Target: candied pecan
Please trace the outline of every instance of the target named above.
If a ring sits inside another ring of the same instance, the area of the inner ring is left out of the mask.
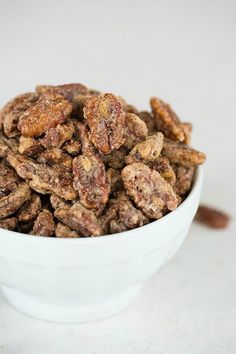
[[[174,188],[175,192],[181,196],[187,193],[190,189],[191,188],[194,175],[195,171],[195,167],[193,166],[187,166],[175,165],[174,168],[176,176],[176,182],[174,186]]]
[[[33,229],[33,233],[34,235],[43,236],[51,236],[54,234],[55,228],[55,224],[52,213],[49,210],[45,209],[41,211],[38,216],[34,223]]]
[[[75,131],[75,129],[74,125],[72,121],[67,122],[69,123],[63,124],[59,124],[54,128],[52,128],[46,131],[45,135],[40,141],[42,146],[47,149],[50,148],[60,148],[66,141],[71,139]]]
[[[194,220],[207,226],[211,228],[222,229],[228,227],[230,220],[230,216],[224,212],[220,210],[204,205],[200,205],[197,212]]]
[[[126,113],[125,116],[125,121],[124,138],[125,140],[123,146],[127,147],[128,149],[132,149],[136,144],[144,140],[145,138],[148,134],[148,130],[146,125],[136,114],[130,113]]]
[[[54,213],[55,217],[61,221],[72,229],[78,232],[84,236],[97,236],[101,235],[101,228],[95,215],[93,211],[89,210],[83,206],[80,202],[76,202],[72,207],[67,206],[57,208]]]
[[[59,197],[58,195],[54,194],[53,193],[50,197],[50,202],[52,206],[54,209],[61,208],[65,208],[70,205],[64,200],[65,199]]]
[[[179,119],[175,113],[168,104],[167,104],[161,100],[155,97],[151,98],[150,103],[154,117],[156,121],[156,123],[158,130],[162,131],[165,135],[167,137],[174,140],[181,141],[181,142],[185,140],[185,135],[183,127],[182,127]]]
[[[145,141],[142,142],[135,145],[133,149],[131,150],[129,154],[125,159],[126,163],[129,164],[135,162],[149,162],[157,160],[161,152],[163,146],[163,142],[164,138],[163,134],[159,132],[158,134],[148,136]]]
[[[78,122],[76,126],[77,132],[79,136],[80,142],[81,140],[82,152],[84,154],[94,154],[95,152],[95,150],[89,139],[88,134],[87,128],[86,127],[83,123],[79,122]]]
[[[19,118],[22,114],[25,111],[29,108],[37,101],[38,97],[35,93],[26,93],[18,96],[17,96],[6,104],[3,108],[1,112],[1,117],[3,125],[4,133],[10,138],[15,136],[19,134],[19,132],[17,129],[17,123]]]
[[[41,95],[46,95],[57,94],[63,96],[66,100],[70,101],[73,105],[75,111],[78,105],[78,97],[86,95],[89,93],[88,88],[83,85],[79,83],[71,83],[73,84],[68,84],[55,86],[45,85],[40,85],[36,87],[36,92]]]
[[[138,113],[139,118],[146,123],[146,124],[148,131],[148,135],[150,135],[156,133],[157,131],[156,123],[154,118],[152,114],[146,111],[142,111]]]
[[[56,226],[55,233],[56,237],[61,238],[76,238],[80,237],[79,233],[73,230],[68,226],[60,222],[58,222],[58,224]]]
[[[62,96],[56,95],[50,95],[52,96],[47,96],[41,99],[36,103],[24,112],[19,118],[18,124],[17,126],[23,136],[30,137],[38,136],[45,132],[49,129],[55,127],[59,124],[64,122],[70,116],[72,109],[71,103],[63,98]]]
[[[100,154],[101,159],[102,159],[106,166],[116,169],[120,169],[124,167],[125,163],[125,156],[127,155],[128,151],[127,149],[122,146],[117,150],[113,150],[111,153],[104,155]]]
[[[21,221],[26,222],[36,218],[39,213],[41,209],[41,201],[39,195],[38,196],[35,192],[31,197],[30,200],[27,201],[22,205],[17,214],[19,221]]]
[[[123,144],[124,140],[123,136],[125,123],[125,115],[123,111],[122,106],[118,98],[112,94],[108,93],[100,96],[93,96],[88,99],[85,106],[84,111],[84,115],[90,129],[91,139],[93,143],[100,153],[107,154],[113,150],[119,148]]]
[[[9,230],[15,230],[15,227],[16,229],[18,223],[18,219],[15,217],[9,217],[11,218],[7,218],[0,220],[0,228],[1,228]]]
[[[183,129],[185,134],[185,138],[183,142],[184,143],[188,145],[191,143],[191,138],[192,128],[192,124],[189,122],[185,122],[181,123],[181,125]]]
[[[178,198],[173,189],[157,171],[151,169],[143,163],[134,163],[127,166],[122,170],[121,174],[124,185],[128,195],[133,199],[135,203],[148,217],[157,219],[162,216],[162,209],[166,206],[170,210],[174,210],[178,205]]]
[[[121,222],[129,229],[130,229],[141,226],[149,222],[148,218],[144,215],[142,211],[135,208],[126,194],[127,193],[121,192],[123,193],[120,193],[117,199],[118,203],[118,214],[120,222]]]
[[[167,157],[171,162],[172,163],[176,163],[187,167],[201,164],[205,162],[206,158],[205,154],[194,149],[193,149],[185,144],[181,143],[174,142],[168,139],[165,139],[162,151],[162,154]]]
[[[72,157],[67,154],[63,153],[61,149],[57,148],[51,148],[53,149],[48,149],[42,152],[39,156],[37,160],[37,161],[41,163],[45,163],[49,165],[55,165],[59,164],[70,170],[72,169]]]
[[[5,160],[2,160],[0,164],[0,186],[1,196],[8,195],[9,193],[17,188],[21,180],[14,170],[11,168]]]
[[[17,189],[13,191],[8,195],[0,198],[0,219],[2,219],[11,215],[20,208],[22,204],[30,198],[31,194],[30,188],[29,187],[27,183],[23,182],[21,183],[20,183]]]
[[[74,158],[73,162],[74,184],[74,188],[78,191],[81,203],[88,208],[97,209],[102,205],[107,203],[110,189],[110,186],[107,180],[106,175],[105,167],[103,163],[99,157],[95,155],[90,154],[86,155],[81,155]]]
[[[159,156],[157,160],[152,162],[148,164],[149,167],[159,172],[162,177],[171,185],[175,185],[176,180],[176,176],[174,171],[171,165],[170,164],[169,159],[163,156]],[[175,190],[177,194],[179,193]]]
[[[17,140],[13,139],[13,138],[9,140],[0,134],[0,157],[3,158],[7,156],[10,151],[17,152],[18,148],[18,145]]]
[[[20,155],[14,155],[9,153],[7,159],[9,163],[16,171],[19,176],[29,181],[29,186],[36,191],[43,194],[49,193],[53,192],[65,199],[70,200],[75,199],[77,195],[75,190],[73,188],[73,177],[69,171],[62,166],[52,166],[52,167],[36,163],[31,160]]]
[[[37,156],[39,153],[43,151],[43,148],[37,140],[33,138],[28,137],[20,136],[18,150],[20,154],[27,156]]]
[[[63,150],[64,151],[73,156],[75,156],[79,154],[81,150],[81,146],[80,142],[74,139],[73,139],[66,141],[62,148]]]
[[[122,189],[122,181],[120,171],[112,168],[109,168],[107,171],[107,178],[108,182],[110,185],[110,192],[113,193],[117,191],[118,190]]]
[[[105,233],[109,231],[111,233],[119,232],[131,229],[142,226],[148,223],[148,218],[144,215],[142,211],[134,207],[134,206],[125,192],[120,192],[117,197],[117,199],[112,199],[110,202],[110,206],[107,210],[105,214],[100,218],[100,223]]]

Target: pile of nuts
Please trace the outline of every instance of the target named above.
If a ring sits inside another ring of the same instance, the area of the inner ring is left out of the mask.
[[[4,106],[0,114],[1,131],[0,142],[0,227],[32,235],[64,237],[98,236],[121,232],[139,227],[162,217],[179,206],[190,191],[196,166],[205,162],[205,155],[189,146],[192,127],[190,123],[182,123],[170,106],[157,98],[150,98],[151,112],[139,111],[133,106],[128,104],[122,98],[109,93],[103,94],[79,84],[67,84],[58,86],[37,86],[36,92],[19,95]]]

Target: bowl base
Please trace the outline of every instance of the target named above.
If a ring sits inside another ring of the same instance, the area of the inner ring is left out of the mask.
[[[5,286],[1,286],[1,289],[4,296],[8,303],[18,310],[37,319],[48,321],[66,323],[80,323],[100,320],[117,314],[131,303],[137,295],[142,285],[139,284],[128,288],[121,292],[110,294],[101,301],[90,303],[81,303],[80,299],[59,299],[40,297],[28,294]]]

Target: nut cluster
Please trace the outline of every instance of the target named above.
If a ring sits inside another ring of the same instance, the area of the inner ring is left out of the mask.
[[[32,235],[66,237],[97,236],[120,232],[136,228],[160,218],[179,206],[190,191],[196,166],[205,162],[205,155],[189,146],[192,127],[190,123],[182,123],[170,106],[157,98],[151,98],[150,102],[151,108],[150,112],[140,112],[133,106],[126,103],[123,98],[108,93],[104,94],[87,88],[80,84],[68,84],[57,86],[37,86],[36,92],[19,95],[4,106],[0,114],[1,131],[0,142],[0,227]]]

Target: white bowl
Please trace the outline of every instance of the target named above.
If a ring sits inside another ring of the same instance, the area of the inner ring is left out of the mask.
[[[17,309],[36,318],[59,322],[83,322],[101,319],[117,313],[127,306],[134,299],[144,282],[151,276],[167,261],[174,255],[186,236],[199,203],[203,176],[202,167],[197,170],[193,187],[189,195],[183,203],[175,210],[161,219],[139,228],[122,233],[92,238],[64,239],[41,237],[27,235],[0,229],[0,286],[3,293],[8,302]]]

